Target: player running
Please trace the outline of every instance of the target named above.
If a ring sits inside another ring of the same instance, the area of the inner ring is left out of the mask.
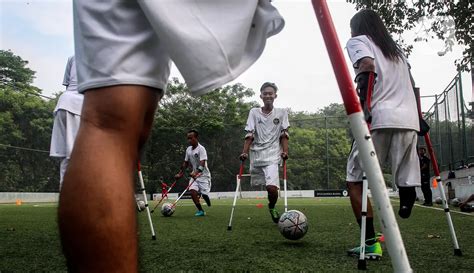
[[[372,139],[380,164],[387,162],[391,163],[393,179],[399,188],[400,201],[399,216],[403,218],[409,217],[416,198],[415,186],[420,186],[420,170],[416,148],[417,142],[417,131],[419,131],[419,121],[415,97],[411,82],[407,60],[399,46],[394,42],[379,16],[373,10],[361,10],[351,19],[350,24],[352,37],[347,43],[348,54],[357,75],[355,80],[367,122],[370,123]],[[359,226],[361,222],[362,184],[363,168],[359,159],[357,145],[354,141],[347,163],[347,185],[353,210]],[[367,205],[366,250],[366,258],[376,258],[382,256],[382,250],[374,231],[372,207],[369,200]],[[347,251],[349,255],[359,256],[360,246]]]
[[[195,130],[190,130],[187,134],[187,139],[190,146],[186,150],[185,158],[178,174],[175,175],[175,180],[183,177],[185,169],[191,165],[193,170],[192,170],[190,182],[192,184],[189,189],[194,203],[198,210],[194,216],[205,216],[205,213],[200,203],[200,196],[202,196],[208,206],[211,206],[209,195],[211,187],[211,174],[206,163],[208,159],[206,149],[198,142],[198,132]]]
[[[279,181],[279,170],[278,165],[281,159],[286,160],[288,157],[288,143],[289,137],[288,130],[289,126],[287,110],[280,108],[274,108],[273,104],[277,96],[277,86],[273,83],[265,82],[260,89],[260,97],[264,104],[262,108],[254,108],[250,110],[245,130],[247,132],[242,153],[239,158],[243,161],[249,157],[250,150],[250,165],[251,183],[253,186],[258,185],[265,185],[268,193],[269,209],[273,222],[278,223],[280,215],[275,207],[278,199]]]

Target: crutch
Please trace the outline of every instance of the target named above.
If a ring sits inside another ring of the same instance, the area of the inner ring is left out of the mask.
[[[151,211],[152,214],[161,203],[164,199],[164,198],[168,196],[168,194],[175,185],[177,181],[177,179],[175,179],[175,180],[172,184],[167,190],[165,188],[165,193],[163,194],[161,198]]]
[[[407,255],[390,201],[381,170],[371,138],[371,136],[366,124],[354,86],[347,67],[346,62],[327,4],[325,0],[312,0],[314,11],[320,26],[320,28],[333,68],[344,103],[345,108],[350,122],[352,132],[359,147],[360,157],[363,164],[366,168],[366,173],[373,197],[374,203],[381,217],[383,231],[386,237],[386,245],[390,254],[394,271],[397,272],[412,272]]]
[[[286,160],[287,159],[283,160],[283,174],[284,192],[284,207],[286,213],[288,210],[287,193],[287,169]]]
[[[233,203],[231,213],[227,230],[230,231],[232,230],[232,222],[235,208],[238,194],[240,188],[240,184],[244,166],[244,162],[242,159],[237,180],[236,189],[235,191]]]
[[[140,190],[142,193],[145,204],[145,208],[147,212],[147,215],[151,231],[152,235],[152,240],[156,240],[156,236],[155,233],[151,216],[150,211],[148,204],[145,188],[144,182],[142,174],[140,160],[137,164],[138,173],[140,185]]]
[[[199,176],[195,176],[191,182],[192,183],[189,183],[185,190],[184,190],[172,204],[172,208],[175,208],[177,203],[188,190],[193,184]]]
[[[430,155],[433,168],[435,174],[435,178],[438,184],[442,201],[443,206],[446,216],[451,236],[454,248],[454,256],[462,256],[462,252],[459,246],[456,234],[450,213],[448,204],[446,198],[443,182],[441,178],[439,169],[435,153],[432,144],[428,131],[424,136],[425,142],[427,146]],[[417,101],[418,107],[418,112],[420,119],[422,116],[420,105],[420,99],[419,90],[415,88],[415,93]]]
[[[358,269],[361,270],[366,270],[365,250],[366,232],[366,222],[367,210],[368,188],[368,184],[367,179],[364,172],[362,187],[362,198],[361,219],[361,226],[360,233],[361,231],[360,240],[360,253],[358,263]]]

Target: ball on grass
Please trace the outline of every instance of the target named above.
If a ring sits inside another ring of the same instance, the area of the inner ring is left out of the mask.
[[[145,210],[146,206],[145,202],[141,200],[139,200],[138,202],[137,200],[138,211],[140,211],[140,212],[144,210]]]
[[[296,240],[300,239],[305,236],[308,230],[308,222],[306,216],[301,212],[297,210],[291,210],[282,214],[279,220],[278,225],[280,232],[284,237],[290,240]]]
[[[175,210],[174,206],[170,203],[165,203],[162,205],[161,212],[163,216],[167,217],[171,216],[174,212]]]
[[[438,204],[442,204],[442,198],[440,197],[436,197],[435,199],[435,203]]]

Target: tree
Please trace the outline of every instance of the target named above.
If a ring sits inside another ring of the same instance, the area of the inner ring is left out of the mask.
[[[358,0],[347,0],[347,2],[356,3],[356,9],[371,9],[377,12],[381,17],[390,32],[399,35],[398,40],[408,54],[410,53],[413,47],[411,44],[407,45],[400,35],[408,30],[419,28],[418,35],[413,42],[426,41],[429,39],[437,38],[445,42],[445,48],[437,54],[442,55],[451,50],[456,40],[459,45],[464,46],[463,57],[454,63],[459,71],[469,71],[472,65],[474,46],[472,32],[472,26],[474,25],[473,8],[473,2],[464,0],[460,1],[396,1],[392,2],[382,1]]]

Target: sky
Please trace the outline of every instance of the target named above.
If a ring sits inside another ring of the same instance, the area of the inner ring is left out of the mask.
[[[275,82],[279,88],[278,96],[274,106],[289,108],[295,111],[314,112],[332,103],[342,103],[336,81],[310,0],[275,0],[273,3],[285,19],[285,27],[280,34],[270,38],[263,54],[255,64],[231,83],[241,83],[247,87],[257,90],[264,81]],[[72,0],[0,0],[0,49],[9,50],[29,61],[29,67],[37,73],[34,85],[43,90],[43,94],[48,95],[64,90],[61,85],[67,58],[74,54],[72,14]],[[427,42],[415,43],[413,51],[409,58],[416,83],[420,86],[422,96],[440,94],[456,74],[454,60],[462,56],[462,47],[456,46],[441,58],[437,53],[443,49],[443,41],[431,40]],[[356,11],[353,5],[341,0],[333,0],[328,2],[342,48],[350,37],[349,21]],[[465,101],[472,101],[471,75],[465,72],[462,76]],[[430,98],[422,99],[422,107],[425,111],[435,101]],[[406,40],[412,41],[418,34],[411,31],[404,36]],[[172,67],[171,77],[182,78],[177,69]],[[259,101],[258,94],[252,99]],[[351,67],[346,54],[346,62]],[[350,69],[353,78],[355,73]]]

